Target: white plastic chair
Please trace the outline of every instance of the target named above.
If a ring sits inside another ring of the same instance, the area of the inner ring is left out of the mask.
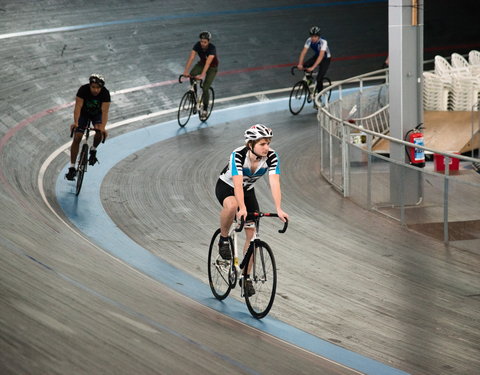
[[[472,65],[480,65],[480,52],[476,50],[471,50],[469,53],[469,63]]]
[[[453,68],[462,69],[468,69],[469,65],[470,65],[468,61],[461,55],[457,53],[452,53],[451,56],[451,65]]]
[[[449,76],[453,73],[452,71],[453,69],[449,62],[443,57],[439,55],[436,55],[434,59],[434,66],[435,64],[434,73],[440,76]]]
[[[477,82],[470,77],[455,76],[453,79],[452,90],[452,105],[451,109],[455,111],[468,111],[472,109],[473,105],[477,102],[478,98],[479,89],[480,87]]]
[[[444,79],[436,74],[429,72],[423,72],[423,104],[424,110],[440,110],[445,111],[451,109],[451,103],[449,100],[451,96],[451,86],[445,83]]]

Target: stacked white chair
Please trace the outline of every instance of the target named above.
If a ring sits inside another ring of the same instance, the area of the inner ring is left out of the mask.
[[[454,53],[452,56],[452,64],[450,65],[446,59],[440,56],[435,56],[435,73],[440,76],[441,76],[445,83],[450,88],[450,92],[448,106],[448,110],[459,111],[467,111],[472,110],[473,105],[478,101],[480,89],[480,77],[473,73],[475,70],[463,56]]]
[[[451,64],[453,68],[453,71],[459,73],[468,75],[469,74],[473,76],[475,78],[480,75],[480,62],[479,65],[473,65],[468,62],[463,56],[457,53],[452,53],[451,58]]]
[[[449,100],[451,93],[451,85],[446,83],[444,79],[440,76],[436,74],[429,72],[423,72],[423,104],[424,110],[435,111],[445,111],[450,109]]]
[[[471,50],[469,53],[469,63],[472,65],[480,65],[480,52],[476,50]]]
[[[478,85],[475,80],[471,77],[459,76],[454,76],[452,84],[452,101],[451,110],[456,111],[470,111],[475,103],[478,96]]]

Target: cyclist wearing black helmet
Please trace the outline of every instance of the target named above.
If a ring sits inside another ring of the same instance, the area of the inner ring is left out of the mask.
[[[200,115],[202,120],[206,118],[209,98],[209,89],[217,73],[218,65],[219,62],[217,57],[216,48],[210,41],[211,37],[211,33],[207,31],[199,33],[199,41],[194,45],[186,64],[183,74],[184,77],[192,77],[203,80],[203,110]],[[198,54],[200,61],[189,71],[196,54]]]
[[[297,66],[299,70],[303,69],[308,72],[312,72],[318,67],[317,83],[316,88],[316,92],[323,90],[323,79],[329,67],[331,59],[331,54],[326,40],[320,37],[320,28],[317,26],[312,26],[309,31],[310,36],[306,41],[303,49],[300,54]],[[304,60],[309,48],[313,50],[314,54],[311,58],[304,62]]]
[[[76,174],[75,163],[78,155],[79,147],[83,134],[90,123],[97,129],[101,131],[95,133],[93,144],[90,150],[89,164],[93,165],[97,162],[96,153],[96,149],[102,139],[102,134],[104,138],[108,134],[105,128],[108,118],[108,113],[111,100],[109,91],[105,86],[105,80],[103,76],[99,74],[92,74],[89,78],[89,83],[81,86],[77,92],[74,110],[74,122],[69,128],[74,131],[74,135],[71,147],[71,162],[69,170],[65,177],[69,180],[73,180]]]

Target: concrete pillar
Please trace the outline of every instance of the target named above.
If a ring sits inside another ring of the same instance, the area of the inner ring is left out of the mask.
[[[390,136],[403,140],[408,131],[423,122],[422,89],[423,56],[423,6],[424,0],[389,0],[389,90],[390,112]],[[396,205],[403,203],[408,205],[417,203],[422,196],[422,186],[420,173],[413,171],[406,171],[405,168],[392,167],[391,176],[391,202]],[[390,157],[398,161],[408,163],[404,145],[390,144]]]

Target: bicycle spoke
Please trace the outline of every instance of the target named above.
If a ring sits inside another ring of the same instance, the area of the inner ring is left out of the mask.
[[[252,315],[258,319],[260,319],[266,316],[272,307],[276,291],[276,265],[272,250],[270,248],[266,243],[260,242],[253,255],[252,267],[250,271],[250,278],[252,281],[255,293],[251,295],[245,294],[247,306]]]
[[[303,108],[308,97],[309,91],[307,84],[303,81],[298,81],[293,87],[290,94],[289,105],[290,112],[295,115],[299,113]]]
[[[217,246],[220,230],[218,229],[213,236],[210,244],[208,258],[208,270],[209,284],[213,294],[217,299],[222,300],[228,296],[232,286],[232,260],[223,260],[218,253],[218,244]]]
[[[82,185],[85,172],[86,172],[87,164],[88,146],[89,145],[85,144],[82,147],[82,149],[79,157],[77,174],[76,191],[76,195],[78,196],[81,190]]]
[[[193,111],[193,109],[195,105],[193,94],[192,92],[188,91],[183,96],[180,102],[177,115],[177,119],[180,126],[183,127],[186,125],[190,118]]]

